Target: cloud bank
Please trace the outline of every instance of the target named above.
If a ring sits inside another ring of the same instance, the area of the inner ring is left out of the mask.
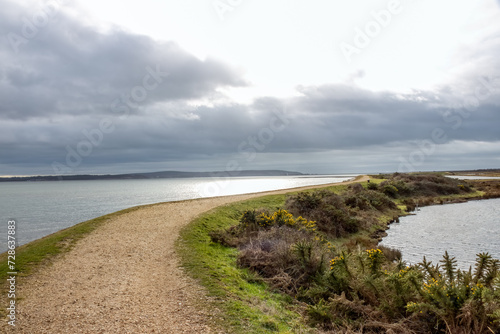
[[[500,47],[497,39],[485,39],[481,49],[464,52],[462,63],[476,62],[473,68],[461,67],[459,80],[431,91],[415,91],[403,94],[389,91],[371,91],[349,83],[297,87],[297,96],[289,98],[261,97],[248,104],[236,103],[221,92],[225,89],[250,86],[241,70],[222,60],[197,58],[173,42],[163,42],[117,29],[102,33],[60,10],[28,37],[29,25],[23,19],[25,8],[9,3],[0,14],[0,31],[6,32],[0,50],[0,174],[104,173],[176,169],[191,170],[223,169],[236,160],[241,167],[296,169],[306,172],[375,171],[396,171],[406,160],[416,169],[450,169],[499,167],[500,81],[498,58]]]

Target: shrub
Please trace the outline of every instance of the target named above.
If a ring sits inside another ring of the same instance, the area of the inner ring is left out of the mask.
[[[308,216],[312,211],[316,209],[321,205],[322,193],[320,192],[312,192],[314,193],[306,192],[301,192],[296,195],[289,197],[286,202],[286,206],[293,214],[299,215]]]
[[[306,193],[300,193],[294,196],[289,197],[286,204],[287,209],[296,215],[301,215],[308,219],[315,221],[318,230],[330,237],[341,237],[359,231],[360,222],[351,214],[342,197],[331,192],[317,192],[312,194]]]
[[[380,217],[394,217],[395,202],[386,194],[399,197],[409,211],[415,207],[416,201],[406,195],[418,196],[418,204],[434,203],[436,194],[447,194],[468,191],[466,186],[436,175],[415,175],[395,174],[375,190],[352,185],[341,195],[326,191],[300,193],[286,199],[286,209],[278,209],[273,212],[262,210],[243,212],[239,225],[212,234],[212,240],[239,247],[238,264],[257,273],[274,288],[293,296],[302,303],[306,303],[308,318],[313,325],[335,332],[348,332],[381,333],[390,331],[400,333],[500,333],[500,261],[494,260],[487,254],[479,254],[474,269],[464,272],[457,269],[455,260],[446,253],[439,264],[433,265],[424,259],[419,265],[408,266],[401,260],[401,251],[382,246],[376,247],[373,242],[374,225]],[[343,245],[350,250],[337,251],[327,240],[347,236],[365,227],[365,232],[352,237]]]
[[[401,174],[397,173],[389,177],[387,181],[382,182],[381,186],[389,184],[398,189],[398,196],[432,196],[449,195],[463,193],[467,193],[473,190],[462,180],[458,180],[450,178],[437,174]]]
[[[374,208],[380,211],[383,211],[393,209],[397,209],[397,205],[389,198],[385,195],[379,192],[371,190],[369,190],[364,193],[364,195],[370,203]]]
[[[258,213],[254,210],[248,210],[246,211],[245,211],[240,219],[240,223],[243,228],[248,229],[258,229],[258,224],[257,219]]]
[[[381,185],[382,187],[382,192],[386,195],[393,198],[396,198],[398,194],[398,189],[393,185],[392,184],[383,182]]]
[[[368,199],[363,193],[356,193],[358,194],[346,195],[344,202],[348,207],[352,208],[356,208],[360,210],[368,210],[373,208]]]
[[[406,212],[411,212],[416,210],[417,204],[414,200],[410,198],[407,198],[402,200],[402,205],[403,203],[406,207]]]
[[[237,260],[238,265],[242,267],[248,268],[261,275],[271,286],[289,294],[294,295],[298,293],[299,288],[308,287],[313,283],[312,277],[322,274],[326,269],[327,254],[330,252],[324,242],[318,238],[311,237],[311,231],[300,230],[287,226],[274,226],[269,229],[260,231],[254,238],[239,246],[240,250]]]
[[[322,209],[316,211],[311,214],[312,219],[315,219],[319,231],[323,232],[327,235],[334,238],[343,237],[356,232],[359,230],[360,222],[355,218],[350,216],[348,210],[343,206],[337,206],[325,204],[320,208]]]
[[[500,311],[500,285],[495,285],[494,281],[500,279],[498,273],[499,267],[499,260],[493,260],[488,253],[478,253],[474,271],[463,272],[456,267],[456,260],[446,252],[440,265],[433,265],[425,259],[419,265],[423,274],[423,282],[417,287],[421,298],[416,302],[408,302],[406,307],[408,312],[413,313],[421,320],[428,318],[436,319],[435,332],[442,331],[453,333],[477,333],[496,332],[500,331],[499,315]]]
[[[387,260],[392,261],[390,262],[399,261],[402,259],[402,254],[400,250],[394,248],[388,247],[381,245],[378,246],[378,247],[382,252]]]
[[[351,192],[356,193],[363,192],[365,190],[363,186],[359,183],[355,183],[350,185],[349,184],[348,188]]]
[[[315,221],[318,230],[333,238],[345,237],[351,234],[359,231],[362,225],[361,220],[366,221],[367,216],[365,213],[371,210],[377,210],[381,211],[397,209],[396,205],[392,200],[382,193],[372,190],[366,190],[362,187],[350,187],[348,192],[341,195],[326,191],[311,193],[300,193],[294,196],[290,196],[286,202],[286,208],[295,215],[300,215],[308,219]]]

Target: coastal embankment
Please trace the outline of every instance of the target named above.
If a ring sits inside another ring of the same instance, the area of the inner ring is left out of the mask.
[[[301,190],[331,186],[324,185],[259,193],[154,204],[114,214],[104,223],[71,246],[68,251],[45,259],[26,275],[21,272],[18,278],[16,328],[11,328],[17,333],[207,333],[215,332],[209,328],[210,318],[217,316],[217,310],[202,309],[197,306],[207,298],[203,288],[185,274],[179,266],[181,261],[175,251],[175,243],[182,228],[202,213],[227,204],[270,194],[281,194]],[[360,176],[344,184],[369,180],[369,176]],[[10,326],[5,322],[2,327],[8,332]],[[62,238],[61,243],[68,242]]]
[[[470,273],[459,273],[454,260],[446,251],[438,266],[431,265],[424,260],[422,265],[411,266],[399,261],[401,254],[398,250],[377,245],[380,236],[391,222],[419,207],[496,196],[500,185],[495,181],[489,182],[487,187],[447,178],[437,173],[395,174],[389,175],[374,175],[371,181],[347,186],[337,185],[318,191],[299,192],[294,194],[265,196],[220,207],[200,216],[182,231],[178,249],[187,272],[201,282],[216,299],[213,305],[221,309],[223,317],[218,323],[230,333],[262,333],[266,332],[295,333],[373,333],[389,332],[400,333],[459,333],[458,327],[472,333],[498,332],[498,288],[491,283],[499,269],[498,262],[485,253],[477,254],[478,259]],[[465,313],[473,301],[474,306],[468,318],[458,317],[456,308]],[[496,301],[492,303],[483,295],[493,297]],[[431,285],[440,289],[428,289]]]

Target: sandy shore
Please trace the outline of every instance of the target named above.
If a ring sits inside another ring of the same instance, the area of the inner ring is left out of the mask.
[[[200,214],[219,206],[264,195],[285,193],[302,189],[326,187],[330,185],[323,185],[261,193],[164,203],[145,207],[116,217],[78,242],[71,251],[29,277],[23,279],[19,282],[18,293],[20,297],[16,333],[214,333],[208,326],[210,317],[217,316],[217,310],[201,310],[196,307],[200,299],[207,298],[203,289],[183,273],[179,266],[179,259],[175,252],[174,243],[181,229]],[[363,176],[358,181],[365,180],[369,177]]]

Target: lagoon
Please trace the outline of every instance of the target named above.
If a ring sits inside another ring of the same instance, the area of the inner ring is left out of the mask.
[[[387,231],[388,235],[382,240],[381,245],[396,248],[402,251],[403,260],[413,264],[421,262],[424,256],[435,264],[440,261],[445,251],[457,258],[459,267],[466,270],[475,262],[476,254],[482,252],[488,252],[495,258],[500,259],[500,199],[490,199],[472,201],[461,203],[431,206],[422,208],[413,215],[401,217],[399,223],[393,223]]]

